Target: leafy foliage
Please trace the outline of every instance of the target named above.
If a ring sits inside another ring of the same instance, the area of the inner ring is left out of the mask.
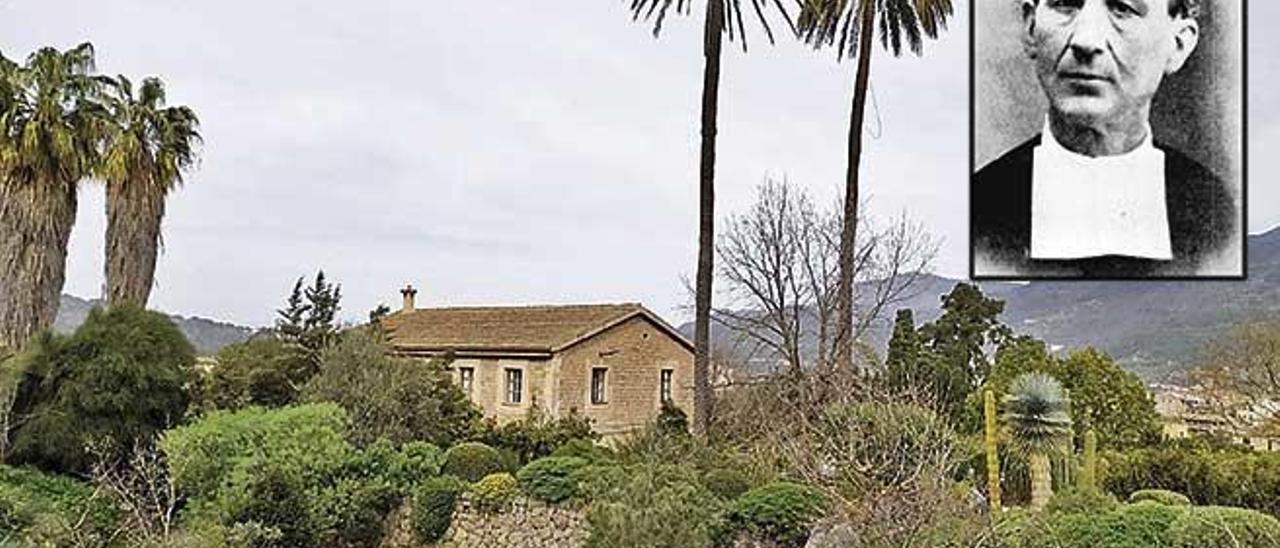
[[[114,530],[119,518],[118,512],[108,498],[96,497],[92,486],[68,477],[44,473],[31,468],[18,468],[0,465],[0,544],[11,542],[22,546],[21,539],[32,540],[33,536],[54,534],[61,538],[79,538],[91,545],[104,544]]]
[[[49,471],[88,474],[93,460],[85,448],[92,444],[111,460],[125,457],[138,439],[146,439],[181,419],[189,402],[184,390],[186,371],[194,361],[194,349],[164,315],[127,306],[118,306],[106,311],[94,309],[84,323],[70,336],[44,335],[23,359],[26,366],[13,412],[21,422],[12,434],[12,463],[33,465]]]
[[[1245,546],[1252,547],[1267,547],[1280,546],[1280,521],[1274,517],[1254,511],[1244,509],[1227,507],[1196,507],[1185,513],[1171,524],[1168,534],[1169,546],[1173,548],[1232,548]]]
[[[1068,452],[1070,447],[1072,419],[1069,413],[1070,402],[1057,379],[1044,374],[1030,373],[1017,377],[1010,385],[1009,392],[1004,401],[1004,422],[1014,446],[1024,454],[1058,454]]]
[[[224,409],[238,409],[250,406],[279,407],[291,404],[297,400],[299,387],[306,381],[308,368],[301,355],[282,340],[269,337],[262,337],[224,347],[216,355],[216,366],[212,368],[202,386],[202,400],[199,405],[207,410]]]
[[[709,546],[723,506],[717,498],[698,483],[696,471],[686,466],[662,464],[637,464],[617,467],[586,467],[582,471],[584,491],[591,502],[587,510],[588,532],[587,547],[594,548]]]
[[[1099,513],[1114,510],[1119,504],[1118,500],[1112,495],[1095,488],[1071,488],[1055,494],[1044,510],[1053,513]]]
[[[521,489],[532,497],[551,503],[558,503],[577,496],[579,492],[575,472],[589,465],[587,460],[575,457],[559,457],[551,456],[532,461],[518,471],[517,476]]]
[[[750,479],[741,471],[731,468],[717,468],[704,473],[702,480],[703,485],[722,500],[733,501],[752,488]]]
[[[425,441],[440,446],[447,446],[471,436],[479,428],[481,414],[452,380],[442,361],[428,361],[393,356],[386,340],[369,331],[353,330],[342,334],[335,343],[321,352],[319,373],[303,388],[302,399],[309,402],[332,401],[345,410],[354,425],[349,432],[350,440],[358,446],[364,446],[378,439],[386,439],[398,444],[413,441]]]
[[[504,509],[519,493],[519,485],[516,479],[509,473],[501,472],[488,475],[471,485],[469,490],[473,501],[480,509],[490,511]]]
[[[664,401],[661,406],[659,413],[656,420],[656,427],[659,434],[666,436],[685,436],[689,434],[689,426],[687,414],[671,401]]]
[[[592,430],[590,420],[574,410],[562,417],[553,418],[535,404],[528,412],[525,418],[498,426],[490,424],[482,440],[495,448],[508,448],[517,456],[514,468],[538,458],[548,456],[559,447],[574,440],[598,440],[600,436]]]
[[[1182,493],[1197,504],[1232,506],[1257,510],[1280,517],[1280,499],[1272,495],[1280,491],[1280,453],[1257,453],[1239,448],[1216,447],[1199,441],[1181,440],[1152,446],[1119,452],[1103,452],[1107,466],[1101,476],[1102,484],[1106,489],[1123,497],[1143,489],[1164,489]]]
[[[442,538],[450,526],[457,497],[466,490],[465,484],[456,477],[442,476],[424,481],[415,491],[413,501],[413,528],[418,538],[425,542],[436,542]]]
[[[338,327],[335,322],[340,307],[341,287],[326,281],[323,271],[319,271],[311,286],[303,286],[304,278],[299,278],[286,302],[285,308],[277,310],[276,331],[279,337],[297,351],[308,366],[308,377],[320,368],[321,352],[334,342],[338,334]]]
[[[575,439],[567,442],[555,449],[550,456],[555,457],[573,457],[580,458],[591,464],[602,464],[615,461],[617,457],[614,451],[607,447],[596,444],[593,440],[583,439]]]
[[[1172,506],[1190,506],[1191,502],[1189,498],[1179,493],[1173,491],[1158,489],[1146,489],[1136,491],[1130,494],[1127,502],[1134,503],[1145,501],[1150,501]]]
[[[810,525],[827,511],[827,502],[822,493],[808,486],[787,482],[774,482],[748,491],[732,503],[726,517],[728,532],[747,531],[753,538],[772,541],[781,546],[802,546],[808,538]]]
[[[477,442],[466,442],[449,448],[445,454],[444,474],[456,477],[465,481],[474,482],[490,474],[503,471],[504,467],[498,452],[493,448],[485,444]]]

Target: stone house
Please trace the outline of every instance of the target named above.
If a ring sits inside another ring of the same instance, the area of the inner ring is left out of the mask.
[[[396,354],[426,358],[452,354],[451,367],[456,381],[485,414],[503,423],[525,417],[534,405],[556,417],[575,411],[592,420],[596,431],[609,439],[644,425],[655,417],[665,399],[693,416],[693,346],[685,337],[655,314],[636,303],[583,305],[416,308],[416,291],[411,286],[403,289],[404,307],[383,320]]]

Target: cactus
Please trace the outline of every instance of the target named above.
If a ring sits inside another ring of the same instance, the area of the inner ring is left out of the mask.
[[[997,421],[995,397],[991,389],[986,389],[984,393],[984,425],[987,478],[990,510],[993,514],[999,512],[1001,507],[1000,488],[1000,475],[997,440]]]
[[[1084,488],[1097,488],[1097,437],[1094,429],[1088,429],[1084,436],[1084,462],[1081,477],[1081,483]]]

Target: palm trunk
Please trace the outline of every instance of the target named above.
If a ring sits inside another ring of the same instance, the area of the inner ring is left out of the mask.
[[[124,304],[145,308],[153,283],[160,238],[160,230],[165,206],[163,193],[160,188],[144,180],[108,181],[106,196],[107,225],[105,243],[105,273],[108,303],[113,306]]]
[[[32,178],[0,178],[0,348],[7,347],[11,352],[23,349],[35,334],[52,326],[57,313],[65,276],[66,255],[71,230],[76,218],[77,199],[75,182],[53,182]]]
[[[848,136],[848,157],[840,255],[840,272],[837,299],[838,316],[836,365],[849,369],[853,367],[854,321],[854,278],[859,192],[859,168],[862,149],[862,128],[864,116],[866,92],[868,86],[874,27],[875,1],[863,0],[858,8],[862,10],[860,24],[857,66],[851,112],[851,118]]]
[[[712,295],[714,236],[714,174],[716,150],[718,95],[724,13],[723,0],[708,0],[704,28],[704,51],[705,63],[702,96],[699,219],[699,242],[695,290],[694,431],[697,435],[706,435],[712,415],[713,395],[710,376],[710,314]]]
[[[1039,452],[1029,454],[1028,460],[1031,485],[1031,508],[1037,511],[1042,510],[1048,503],[1053,494],[1052,486],[1050,460],[1047,454]]]

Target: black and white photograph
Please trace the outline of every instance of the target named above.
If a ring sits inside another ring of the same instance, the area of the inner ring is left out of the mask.
[[[1083,279],[1184,278],[1228,279],[1244,277],[1245,125],[1244,83],[1246,72],[1244,33],[1245,6],[1241,0],[999,0],[973,4],[972,145],[970,196],[971,276],[980,279]]]

